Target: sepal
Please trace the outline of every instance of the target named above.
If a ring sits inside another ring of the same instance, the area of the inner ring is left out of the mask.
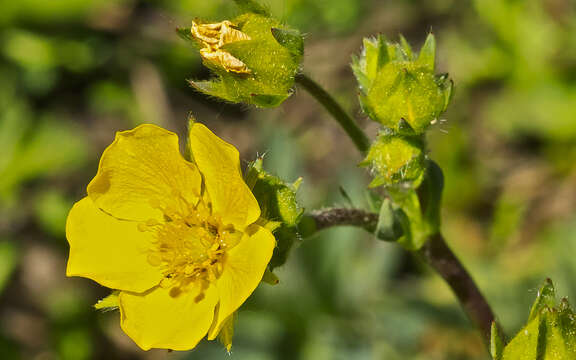
[[[359,165],[364,166],[369,168],[374,178],[368,187],[386,186],[409,182],[418,184],[425,169],[425,155],[422,149],[424,148],[424,141],[422,137],[418,136],[408,136],[394,135],[387,132],[384,132],[373,142],[366,157]]]
[[[576,359],[576,315],[565,298],[558,303],[555,296],[555,291],[551,280],[547,279],[539,291],[530,313],[527,325],[503,348],[501,357],[494,356],[494,360],[561,360]],[[493,343],[492,347],[498,347]]]
[[[263,168],[263,159],[259,158],[251,163],[246,174],[246,182],[252,191],[260,206],[262,214],[261,217],[273,222],[274,226],[273,232],[277,242],[277,245],[269,265],[269,270],[271,271],[285,262],[291,249],[300,239],[298,228],[304,209],[297,203],[296,193],[302,180],[301,178],[297,179],[294,183],[290,184],[285,182],[279,178],[266,172]]]
[[[114,290],[111,294],[104,298],[98,301],[94,306],[95,309],[105,311],[111,311],[118,310],[119,306],[119,297],[120,291],[116,290]]]

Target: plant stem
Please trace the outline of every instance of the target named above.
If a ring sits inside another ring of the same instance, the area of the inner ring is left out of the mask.
[[[447,282],[458,299],[464,311],[473,324],[480,330],[484,341],[489,345],[491,324],[494,319],[494,315],[488,303],[470,275],[446,243],[442,235],[438,233],[429,237],[422,248],[417,252],[421,257],[430,266]],[[377,214],[359,209],[347,209],[336,208],[309,213],[306,217],[314,223],[314,230],[318,231],[335,226],[347,225],[359,227],[371,233],[375,231],[378,220]]]
[[[458,299],[464,311],[473,324],[480,330],[484,340],[488,346],[490,345],[491,325],[495,318],[490,306],[474,281],[468,272],[447,244],[441,233],[437,233],[429,237],[429,238],[418,252],[423,258],[448,284]]]
[[[312,212],[305,216],[313,221],[314,225],[312,233],[335,226],[353,226],[362,228],[371,233],[375,232],[378,220],[378,216],[377,214],[360,209],[348,208],[330,208],[332,209],[321,210]]]
[[[366,154],[370,146],[370,141],[366,135],[358,126],[352,117],[350,117],[328,92],[322,88],[319,84],[304,74],[301,73],[296,76],[295,81],[307,91],[329,112],[345,131],[354,143],[357,148],[362,154]]]

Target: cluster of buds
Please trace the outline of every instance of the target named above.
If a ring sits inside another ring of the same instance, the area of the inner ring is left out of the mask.
[[[389,43],[381,36],[364,40],[364,47],[360,56],[353,59],[352,68],[359,84],[360,92],[359,99],[365,113],[373,120],[383,125],[382,133],[374,143],[362,165],[370,167],[376,176],[371,186],[392,185],[400,183],[417,184],[425,169],[424,133],[446,109],[452,95],[452,83],[445,74],[435,74],[435,37],[430,33],[418,54],[414,53],[407,41],[402,36],[399,43]]]
[[[216,23],[206,23],[199,20],[194,20],[190,29],[178,29],[179,34],[197,45],[203,62],[215,75],[213,79],[206,81],[191,80],[190,85],[197,90],[208,95],[230,102],[251,104],[260,107],[276,107],[291,95],[295,77],[299,70],[303,54],[303,38],[297,30],[289,29],[278,20],[270,16],[269,12],[259,4],[249,0],[235,0],[245,13],[232,20],[226,20]]]

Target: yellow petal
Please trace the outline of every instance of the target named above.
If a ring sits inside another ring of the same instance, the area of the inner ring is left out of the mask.
[[[152,233],[139,231],[135,222],[120,221],[98,209],[90,198],[85,197],[74,205],[68,216],[66,227],[66,235],[71,248],[67,268],[67,276],[80,276],[89,278],[109,288],[140,292],[148,290],[158,284],[162,277],[161,272],[147,261],[148,250],[154,240]]]
[[[272,234],[266,229],[257,225],[252,225],[247,229],[250,234],[245,236],[238,245],[227,252],[227,256],[223,266],[223,271],[216,284],[220,300],[219,307],[215,323],[211,329],[208,339],[211,340],[217,336],[225,321],[231,314],[239,308],[252,293],[260,282],[271,258],[273,250],[275,246],[275,240]]]
[[[118,132],[114,141],[104,152],[101,159],[97,175],[88,186],[88,194],[98,207],[119,218],[142,221],[154,218],[158,218],[163,215],[159,208],[168,208],[178,211],[186,211],[187,204],[193,204],[199,194],[201,186],[201,177],[195,165],[185,160],[179,152],[178,138],[176,134],[154,125],[146,124],[139,126],[133,130]]]
[[[135,341],[142,349],[159,348],[178,350],[188,350],[194,348],[201,339],[207,334],[214,317],[214,310],[217,300],[216,289],[212,286],[206,290],[204,298],[196,304],[195,299],[197,292],[193,291],[185,292],[176,297],[170,296],[170,289],[158,287],[143,294],[137,294],[125,292],[120,293],[121,326],[125,333]]]
[[[204,176],[206,187],[216,213],[220,215],[225,224],[232,224],[241,230],[247,225],[256,221],[260,215],[260,211],[257,201],[244,181],[240,170],[239,153],[235,147],[219,138],[203,125],[195,122],[190,129],[189,138],[189,146],[195,161],[200,171]]]

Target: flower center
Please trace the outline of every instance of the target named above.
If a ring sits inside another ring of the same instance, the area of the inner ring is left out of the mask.
[[[197,290],[196,302],[202,300],[205,291],[211,283],[220,277],[226,256],[226,252],[238,244],[243,234],[232,226],[223,224],[219,217],[212,215],[209,207],[192,209],[185,215],[165,211],[165,222],[150,221],[146,223],[145,228],[154,231],[156,239],[148,255],[148,261],[151,265],[159,267],[164,275],[160,286],[170,289],[170,295],[175,297],[186,291]]]

